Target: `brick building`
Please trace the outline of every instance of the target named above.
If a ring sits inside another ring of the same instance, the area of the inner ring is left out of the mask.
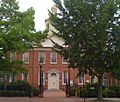
[[[53,35],[52,30],[56,31],[55,30],[51,25],[50,26],[49,19],[46,19],[46,28],[49,30],[47,40],[46,38],[44,42],[42,42],[42,46],[41,48],[35,47],[27,52],[22,54],[17,55],[13,54],[10,55],[12,59],[13,59],[23,60],[25,68],[28,69],[28,73],[23,73],[17,76],[18,77],[12,76],[7,77],[8,81],[19,80],[23,80],[27,81],[33,85],[33,86],[38,87],[40,82],[40,67],[39,62],[42,57],[43,61],[42,68],[43,75],[42,73],[43,79],[42,81],[44,86],[47,89],[64,89],[68,81],[68,77],[70,77],[70,84],[72,85],[76,84],[81,86],[81,87],[83,86],[83,82],[86,83],[96,83],[97,81],[97,77],[92,77],[88,75],[80,75],[78,79],[77,74],[77,69],[72,69],[72,67],[69,71],[67,61],[60,55],[52,50],[53,46],[53,44],[50,39],[51,39],[57,43],[61,45],[64,43],[64,40],[55,35]],[[120,84],[120,81],[116,80],[117,79],[112,79],[110,75],[106,74],[105,74],[103,78],[103,85],[108,86],[108,87],[114,83],[115,84]],[[56,8],[54,6],[52,9],[52,12],[57,12]],[[70,74],[69,72],[70,70]]]

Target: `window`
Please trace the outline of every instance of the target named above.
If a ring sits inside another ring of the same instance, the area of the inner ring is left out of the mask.
[[[65,72],[62,72],[62,84],[65,85],[68,81],[68,75],[67,71],[63,71]]]
[[[11,82],[17,81],[16,80],[16,78],[15,74],[12,74],[11,77]]]
[[[13,74],[7,74],[5,75],[1,75],[0,78],[0,82],[5,82],[3,81],[10,82],[16,81],[16,76]]]
[[[96,76],[92,76],[91,78],[91,82],[92,84],[97,83],[97,77]]]
[[[57,62],[57,53],[56,52],[52,52],[51,55],[51,62],[52,64],[56,64]]]
[[[17,57],[16,54],[17,53],[10,53],[10,59],[11,61],[15,61]]]
[[[44,86],[45,84],[45,74],[46,73],[42,72],[42,82]],[[40,72],[38,72],[38,86],[40,83]]]
[[[29,63],[29,52],[27,52],[23,54],[23,62],[25,63]]]
[[[84,79],[84,75],[82,74],[79,75],[79,80],[78,84],[81,85],[79,84],[83,84]]]
[[[46,58],[46,53],[44,52],[40,52],[38,56],[38,63],[39,63],[41,59],[43,62],[43,64],[45,64]]]
[[[52,72],[54,73],[51,73],[51,76],[54,76],[52,77],[56,76],[56,73]]]
[[[22,80],[27,81],[28,81],[28,73],[22,73]]]
[[[62,58],[62,64],[67,64],[67,59],[63,57]]]
[[[109,87],[109,80],[106,78],[104,78],[103,81],[103,86],[108,87]]]

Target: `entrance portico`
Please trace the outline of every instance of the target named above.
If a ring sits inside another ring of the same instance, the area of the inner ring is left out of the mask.
[[[59,71],[55,69],[52,69],[48,71],[48,88],[49,90],[56,89],[54,90],[59,90]]]

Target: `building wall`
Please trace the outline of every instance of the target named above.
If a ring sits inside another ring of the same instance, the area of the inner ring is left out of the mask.
[[[44,88],[47,89],[48,89],[48,85],[51,84],[47,82],[49,81],[48,76],[49,72],[51,71],[55,72],[54,71],[58,73],[59,77],[58,84],[59,82],[59,89],[63,89],[64,90],[66,86],[66,84],[63,84],[63,77],[62,73],[65,72],[69,73],[68,72],[68,65],[66,64],[62,64],[62,55],[61,57],[58,53],[57,56],[57,63],[55,64],[51,64],[50,61],[51,52],[53,52],[51,48],[37,48],[29,50],[29,63],[25,64],[24,63],[24,68],[25,66],[27,70],[28,68],[28,82],[34,86],[37,87],[39,87],[39,81],[38,83],[39,77],[38,79],[39,74],[38,74],[40,70],[40,68],[38,60],[38,56],[39,52],[45,52],[46,54],[46,59],[45,64],[42,65],[42,70],[44,73],[45,78],[44,81],[45,81]],[[79,84],[79,79],[77,77],[77,69],[72,69],[71,67],[70,72],[70,84],[72,85],[76,84],[80,85],[82,88],[83,84],[84,83],[81,83]],[[105,74],[104,76],[104,80],[103,85],[107,85],[108,87],[114,84],[114,83],[116,84],[120,84],[120,81],[114,79],[113,80],[109,74]],[[92,77],[88,75],[84,75],[84,82],[87,83],[92,83],[91,78]],[[19,54],[17,57],[18,60],[22,60],[23,58],[23,54]],[[18,80],[22,80],[22,75],[18,75],[17,78]],[[97,80],[96,78],[94,82],[97,82]]]
[[[54,52],[49,48],[43,48],[45,49],[41,48],[42,49],[38,48],[40,49],[29,50],[29,63],[24,64],[24,66],[28,71],[28,79],[29,83],[30,83],[34,86],[38,87],[39,84],[38,80],[39,80],[38,78],[38,74],[40,70],[40,68],[38,60],[38,56],[39,52],[45,52],[46,54],[46,59],[45,64],[42,65],[42,71],[44,72],[45,76],[45,88],[48,88],[48,72],[52,70],[57,70],[59,73],[59,88],[61,89],[65,89],[65,84],[62,83],[62,74],[63,72],[67,72],[68,74],[68,66],[67,64],[63,64],[62,61],[62,55],[61,57],[58,53],[57,56],[57,64],[51,64],[50,61],[51,52]],[[70,79],[71,85],[75,83],[78,83],[77,72],[77,70],[76,69],[72,69],[71,67],[70,72]],[[23,54],[19,54],[17,57],[18,60],[22,60],[23,58]],[[22,75],[18,75],[17,78],[17,79],[22,80]],[[88,79],[89,79],[89,77],[85,77]]]

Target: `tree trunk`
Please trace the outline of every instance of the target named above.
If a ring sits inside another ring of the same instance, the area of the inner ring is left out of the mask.
[[[103,100],[102,91],[103,86],[102,88],[103,85],[103,75],[100,75],[98,78],[98,100],[101,100],[99,101]]]

